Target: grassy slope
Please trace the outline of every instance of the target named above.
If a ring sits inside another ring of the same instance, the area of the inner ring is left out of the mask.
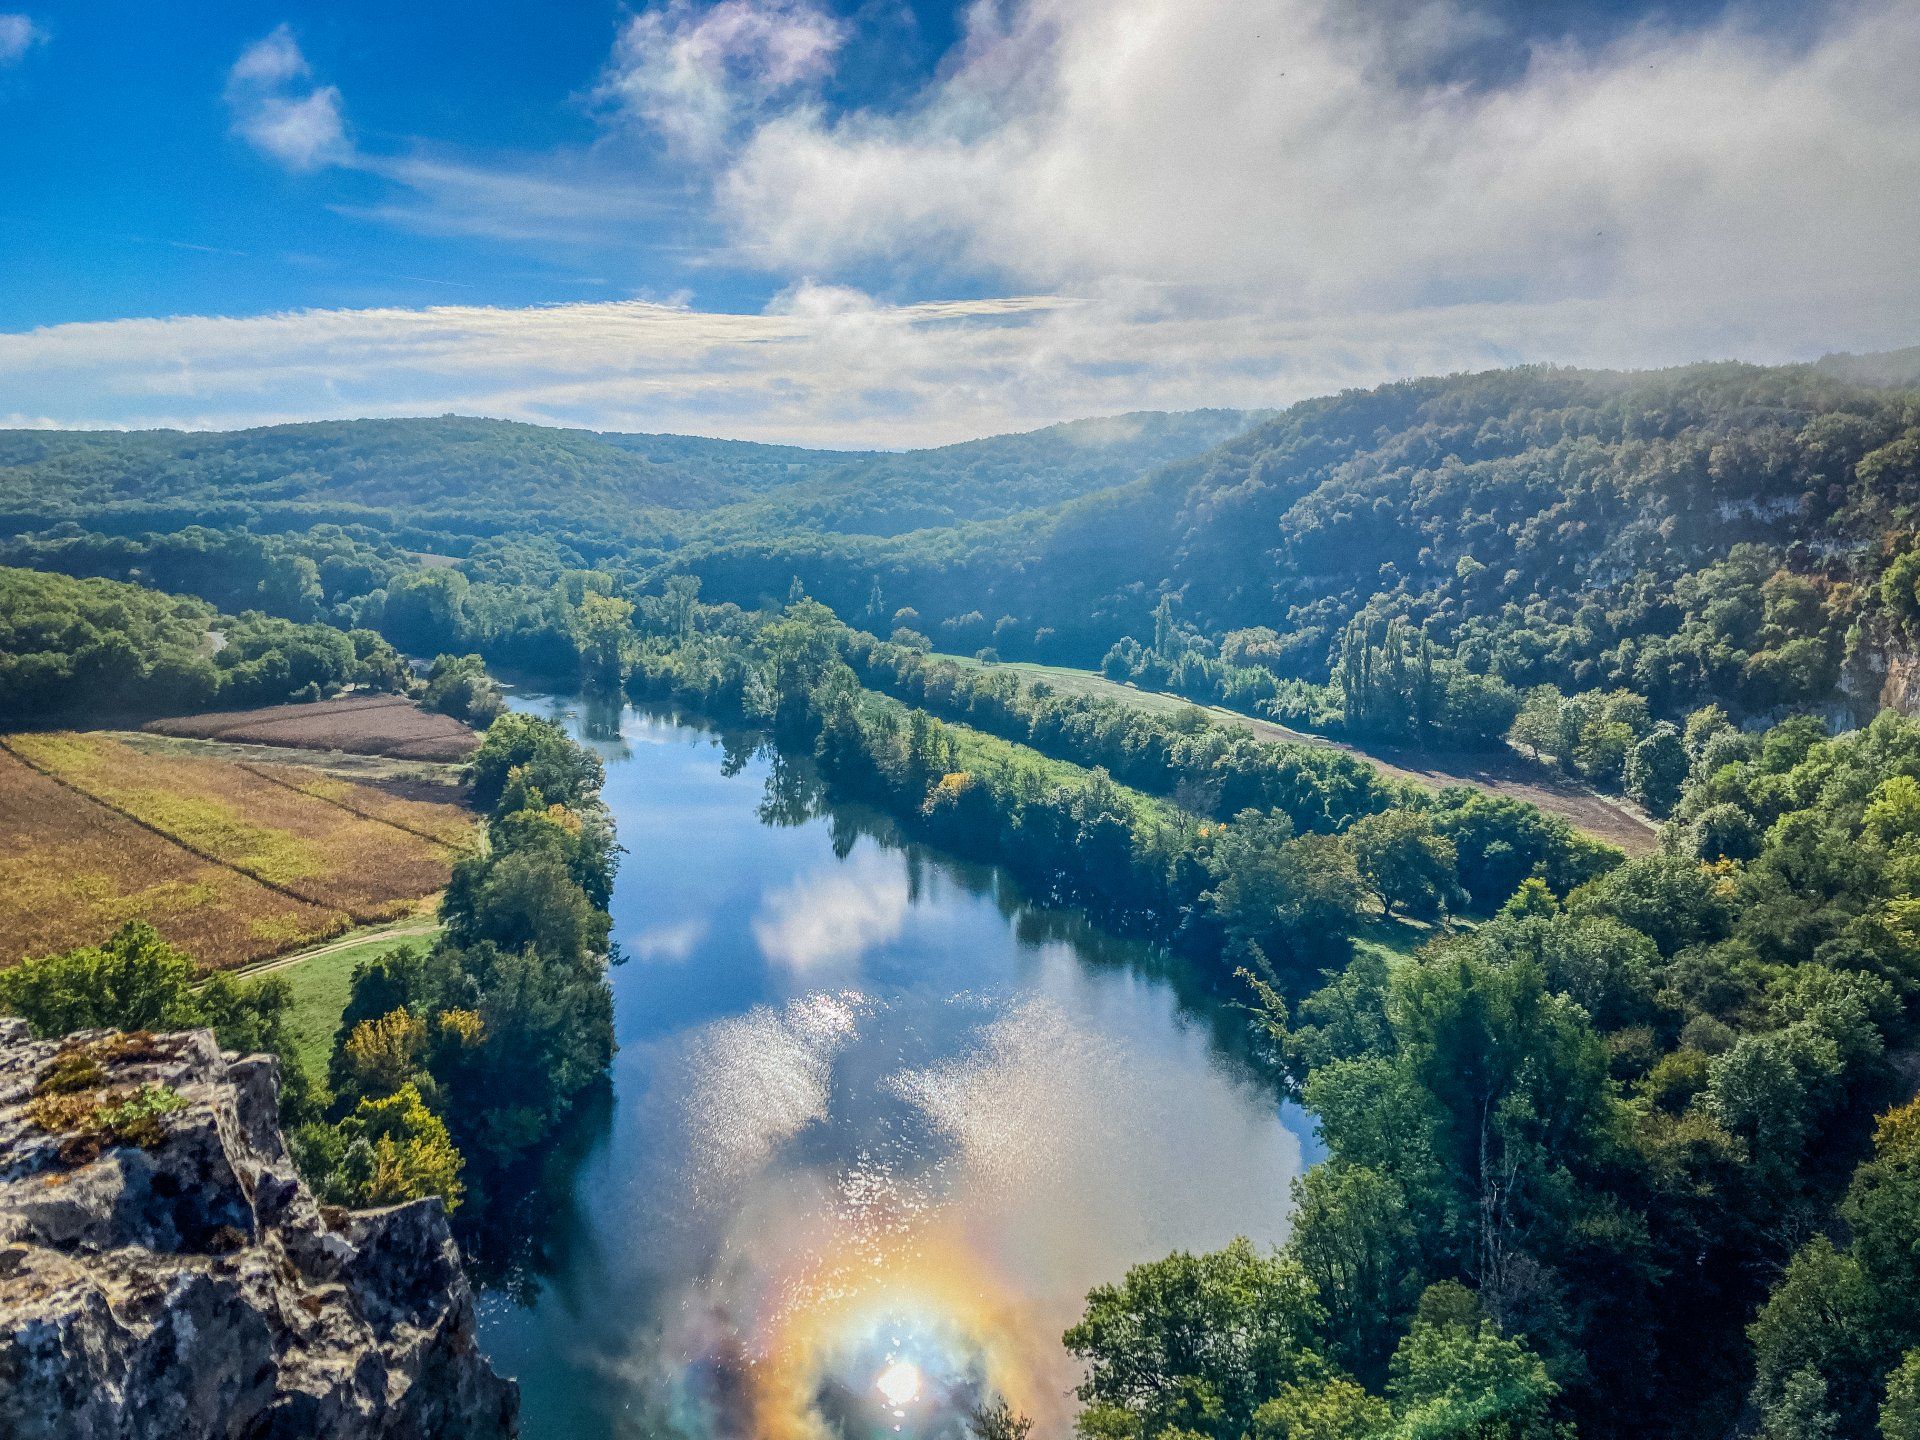
[[[1397,778],[1431,786],[1463,785],[1526,801],[1549,813],[1561,816],[1579,830],[1634,855],[1647,853],[1658,846],[1658,825],[1626,801],[1599,794],[1573,780],[1529,766],[1521,757],[1445,754],[1366,741],[1334,740],[1216,706],[1196,706],[1194,702],[1111,680],[1093,671],[1025,662],[1001,662],[992,668],[1013,671],[1026,683],[1043,680],[1060,693],[1116,701],[1159,714],[1199,707],[1216,723],[1241,726],[1263,740],[1337,748],[1371,762]],[[985,668],[980,660],[937,652],[931,657],[969,668]]]
[[[275,961],[255,973],[271,972],[288,982],[294,991],[290,1019],[299,1060],[315,1079],[324,1078],[333,1040],[348,999],[354,966],[405,943],[431,943],[440,930],[437,920],[417,920],[353,933],[319,947]]]

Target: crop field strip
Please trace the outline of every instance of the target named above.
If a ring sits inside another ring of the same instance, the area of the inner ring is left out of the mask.
[[[142,816],[134,811],[75,782],[57,769],[42,764],[22,752],[8,740],[0,739],[0,748],[43,777],[80,798],[113,812],[128,823],[147,831],[198,858],[236,873],[292,900],[314,906],[327,907],[327,903],[259,873],[246,865],[210,852]],[[359,919],[349,911],[348,918]]]
[[[0,748],[43,780],[194,857],[315,912],[324,912],[325,920],[259,935],[254,945],[227,945],[217,964],[244,963],[360,925],[393,919],[445,884],[453,857],[472,830],[466,813],[449,803],[409,800],[346,782],[200,757],[182,758],[139,751],[106,735],[42,734],[8,736]]]
[[[173,839],[35,768],[0,742],[0,917],[4,917],[0,964],[96,942],[130,919],[146,919],[209,969],[223,970],[329,938],[351,927],[351,919],[343,911],[294,898],[220,862],[199,856]]]
[[[451,866],[445,854],[395,830],[387,845],[369,845],[365,827],[340,817],[346,813],[291,788],[266,783],[240,767],[213,760],[143,755],[106,736],[61,733],[13,736],[3,744],[36,768],[206,858],[226,865],[298,900],[343,911],[356,923],[371,924],[406,912],[410,899],[444,887]]]
[[[462,818],[441,826],[438,833],[419,827],[431,816],[414,821],[413,811],[433,812],[444,807],[382,794],[372,787],[323,776],[294,778],[300,772],[282,767],[282,774],[255,763],[238,762],[239,768],[267,782],[340,809],[365,820],[390,827],[456,853],[471,847],[471,825]],[[348,795],[375,797],[389,813],[381,813],[368,803],[356,804],[349,801]]]
[[[349,696],[331,700],[173,718],[151,722],[144,728],[152,733],[203,740],[221,740],[380,755],[403,760],[450,762],[464,760],[478,744],[478,735],[451,717],[423,710],[411,700],[396,696]]]

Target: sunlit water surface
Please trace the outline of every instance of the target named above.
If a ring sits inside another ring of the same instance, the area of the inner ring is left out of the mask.
[[[480,1265],[482,1343],[500,1369],[520,1378],[528,1440],[685,1436],[690,1440],[863,1440],[867,1436],[960,1437],[970,1407],[996,1393],[1034,1417],[1039,1440],[1067,1433],[1077,1370],[1059,1344],[1089,1288],[1174,1249],[1281,1240],[1304,1130],[1234,1053],[1237,1022],[1211,1005],[1182,1002],[1151,951],[1100,935],[1071,915],[1027,908],[1004,875],[908,844],[871,811],[823,805],[806,776],[743,743],[651,712],[584,711],[571,702],[528,698],[521,707],[560,717],[602,755],[624,857],[611,912],[627,962],[612,972],[619,1042],[610,1103],[591,1114],[522,1225],[525,1260],[504,1271]]]

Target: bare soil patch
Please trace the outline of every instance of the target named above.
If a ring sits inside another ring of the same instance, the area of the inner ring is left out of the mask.
[[[384,756],[405,760],[449,762],[463,761],[480,743],[476,732],[453,718],[423,709],[409,698],[389,695],[353,695],[331,700],[170,718],[151,722],[142,728],[160,735]]]
[[[1580,831],[1616,846],[1630,856],[1647,854],[1658,848],[1659,825],[1630,803],[1597,793],[1573,781],[1562,779],[1527,764],[1521,757],[1477,752],[1432,751],[1374,743],[1362,747],[1209,706],[1208,713],[1223,722],[1244,726],[1264,739],[1335,748],[1365,759],[1392,775],[1434,787],[1466,786],[1533,804],[1542,811],[1562,817]]]

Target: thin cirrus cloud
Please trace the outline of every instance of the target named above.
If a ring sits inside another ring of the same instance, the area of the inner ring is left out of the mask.
[[[381,154],[362,147],[351,138],[340,88],[319,82],[290,27],[285,24],[244,48],[230,69],[224,93],[235,132],[263,156],[298,174],[333,168],[372,174],[392,186],[391,197],[373,204],[335,205],[341,213],[429,235],[471,236],[550,249],[605,244],[636,222],[658,217],[665,202],[656,189],[619,173],[588,150],[476,161],[418,142],[401,154]]]
[[[351,165],[397,186],[396,197],[373,205],[335,207],[343,213],[427,235],[472,236],[549,251],[606,245],[631,235],[638,224],[659,219],[674,200],[653,186],[611,174],[590,155],[552,155],[518,163],[480,163],[418,147],[403,156],[354,155]]]

